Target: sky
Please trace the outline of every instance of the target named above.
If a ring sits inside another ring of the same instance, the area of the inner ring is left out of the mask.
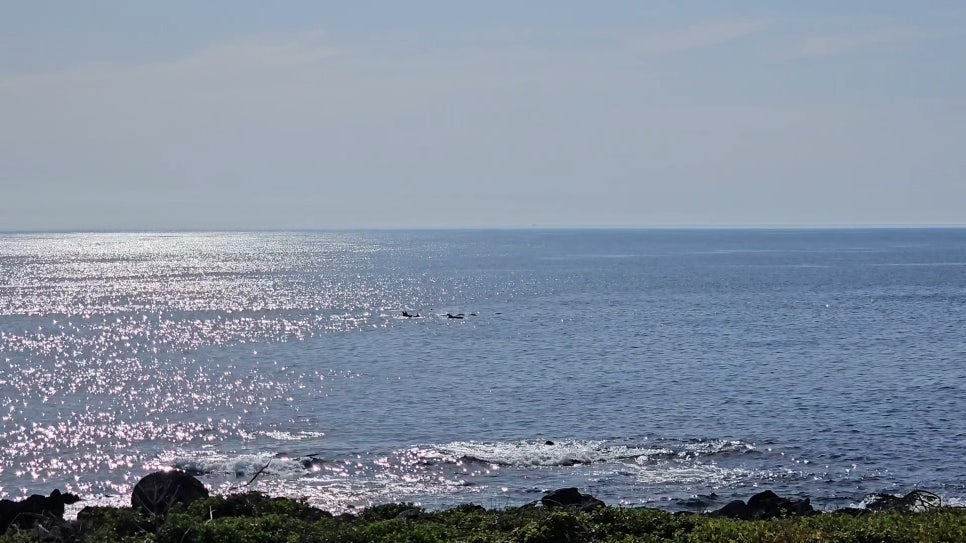
[[[606,1],[255,1],[164,1],[0,1],[0,231],[89,230],[216,230],[499,227],[851,226],[966,225],[966,4],[960,1]]]

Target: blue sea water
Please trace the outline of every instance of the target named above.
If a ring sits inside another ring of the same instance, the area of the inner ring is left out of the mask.
[[[495,508],[530,502],[552,487],[577,486],[609,503],[701,510],[765,489],[812,498],[821,507],[855,504],[871,493],[928,489],[957,504],[966,497],[966,229],[724,230],[626,230],[388,231],[300,233],[0,234],[0,496],[14,498],[58,488],[79,493],[90,503],[124,503],[137,479],[154,469],[188,468],[219,493],[245,488],[298,497],[335,512],[391,501],[410,501],[437,508],[470,501]]]

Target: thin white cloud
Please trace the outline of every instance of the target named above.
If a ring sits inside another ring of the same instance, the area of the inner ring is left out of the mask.
[[[199,52],[189,59],[199,64],[215,63],[220,64],[240,63],[246,65],[306,65],[339,55],[341,51],[329,43],[322,31],[309,31],[305,32],[284,34],[280,33],[251,36],[247,39],[214,46]]]
[[[299,69],[346,53],[326,42],[322,31],[309,31],[297,33],[253,35],[241,40],[213,45],[182,58],[138,64],[122,64],[99,62],[92,62],[49,73],[37,73],[0,77],[0,90],[11,90],[33,88],[43,88],[88,82],[115,82],[120,79],[127,80],[137,80],[145,77],[156,78],[185,78],[192,77],[229,83],[231,77],[272,69]]]
[[[818,58],[854,54],[883,45],[924,40],[942,39],[958,34],[950,29],[927,28],[915,26],[900,26],[843,34],[832,34],[807,37],[800,42],[793,56],[801,58]]]
[[[855,113],[822,102],[782,105],[784,95],[766,85],[757,93],[756,74],[696,58],[664,70],[635,70],[641,57],[629,55],[626,40],[615,41],[613,33],[580,47],[548,40],[498,40],[468,47],[419,47],[393,39],[335,44],[315,34],[261,36],[216,46],[168,62],[88,65],[56,73],[0,78],[0,228],[147,228],[415,226],[557,223],[576,215],[588,224],[625,224],[682,222],[719,222],[780,221],[792,201],[800,209],[824,209],[796,221],[843,221],[857,201],[878,218],[889,202],[907,202],[869,184],[890,182],[901,193],[911,178],[948,202],[963,201],[957,175],[962,169],[962,108],[925,116],[918,105]],[[766,30],[767,21],[726,21],[655,33],[638,42],[638,53],[654,55],[712,47]],[[729,85],[735,77],[747,81],[749,107],[722,105],[720,81]],[[894,221],[933,213],[934,221],[952,221],[959,209],[937,210],[924,201],[914,209],[894,211]],[[825,200],[844,181],[864,179],[869,185],[856,182],[855,199]]]
[[[637,54],[647,56],[658,56],[691,50],[712,47],[731,42],[760,32],[770,25],[770,21],[762,19],[752,19],[740,20],[724,20],[707,22],[676,29],[657,32],[631,40],[630,49]]]

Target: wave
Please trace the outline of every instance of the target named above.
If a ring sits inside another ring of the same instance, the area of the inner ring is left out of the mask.
[[[317,471],[325,461],[315,455],[290,457],[273,453],[229,454],[206,451],[169,453],[160,457],[161,468],[170,468],[179,469],[198,476],[218,476],[230,479],[246,480],[258,474],[262,474],[286,479],[303,477],[307,473]]]
[[[279,478],[310,476],[322,470],[343,473],[350,467],[356,474],[386,471],[411,471],[415,469],[450,466],[466,472],[469,465],[478,464],[483,471],[488,467],[545,468],[613,464],[622,469],[638,469],[645,478],[694,479],[708,478],[717,479],[718,468],[714,464],[715,459],[757,451],[753,444],[732,440],[703,440],[651,443],[647,439],[637,442],[571,439],[558,441],[525,440],[492,442],[462,441],[414,447],[394,451],[388,454],[355,454],[345,457],[324,458],[321,454],[294,455],[276,450],[251,453],[232,453],[209,450],[193,451],[169,451],[159,456],[157,468],[180,469],[193,474],[231,479],[245,479],[258,473]],[[316,436],[309,432],[295,434],[266,432],[266,436],[282,441],[294,441]]]
[[[438,461],[452,463],[476,462],[501,466],[528,467],[564,467],[577,465],[611,463],[648,464],[672,461],[689,461],[704,457],[756,451],[755,445],[734,440],[700,440],[688,442],[663,442],[659,444],[614,442],[605,440],[579,440],[545,441],[523,440],[519,441],[495,442],[460,441],[407,450],[427,461]]]
[[[686,440],[654,437],[633,439],[577,440],[457,441],[381,451],[323,450],[318,454],[282,453],[286,438],[268,446],[273,450],[239,452],[183,449],[165,453],[151,469],[182,469],[198,476],[216,493],[230,493],[246,487],[278,495],[304,497],[327,510],[338,511],[392,501],[411,501],[440,507],[471,500],[490,500],[489,504],[520,504],[534,500],[532,495],[568,485],[595,489],[606,502],[652,504],[664,507],[703,508],[738,497],[744,499],[761,487],[781,492],[810,493],[820,483],[826,497],[816,496],[820,503],[836,502],[827,493],[846,493],[848,503],[858,502],[870,490],[869,477],[811,471],[785,453],[739,440],[717,439]],[[962,497],[955,492],[942,498],[949,503],[962,503]],[[718,496],[715,501],[701,496]],[[858,485],[862,493],[852,492]]]
[[[291,432],[274,430],[276,431],[263,431],[257,432],[257,434],[279,441],[298,441],[314,439],[320,439],[325,436],[325,432],[301,431]]]

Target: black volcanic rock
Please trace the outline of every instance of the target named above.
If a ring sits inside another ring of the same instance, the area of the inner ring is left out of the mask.
[[[544,495],[540,502],[547,508],[560,507],[576,507],[582,510],[590,510],[605,506],[604,502],[588,494],[581,494],[576,487],[571,487],[552,491]]]
[[[769,489],[752,496],[746,504],[740,500],[731,501],[712,515],[745,520],[766,520],[786,516],[808,516],[816,513],[808,498],[798,500],[780,497]]]
[[[131,499],[132,507],[154,515],[165,515],[170,508],[176,503],[187,505],[196,500],[210,497],[208,491],[198,479],[184,471],[173,470],[154,472],[144,477],[135,485]]]
[[[32,495],[22,501],[0,500],[0,534],[5,533],[9,526],[14,523],[22,527],[33,527],[45,519],[54,519],[63,520],[63,515],[65,511],[65,505],[80,501],[79,497],[70,493],[62,493],[56,489],[49,496],[37,495]]]
[[[713,515],[730,518],[748,520],[750,517],[747,504],[741,500],[733,500],[713,513]]]

